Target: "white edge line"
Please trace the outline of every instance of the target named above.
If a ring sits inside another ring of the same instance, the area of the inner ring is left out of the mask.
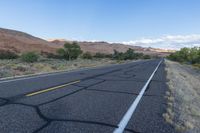
[[[143,87],[139,94],[136,98],[132,104],[129,108],[128,111],[127,111],[118,125],[118,128],[115,129],[113,133],[123,133],[124,130],[133,114],[135,110],[143,95],[147,87],[154,75],[157,70],[162,62],[162,60],[161,60],[154,71],[151,75],[150,77],[146,83]]]
[[[137,61],[132,61],[128,63],[116,64],[111,64],[103,66],[88,67],[82,68],[71,70],[65,70],[50,72],[40,73],[32,74],[24,75],[16,76],[12,77],[0,78],[0,83],[4,83],[16,81],[28,79],[43,77],[54,75],[61,74],[61,73],[65,73],[78,72],[86,70],[98,69],[106,67],[110,67],[118,65],[130,64],[130,63],[143,61],[145,60],[135,60]]]

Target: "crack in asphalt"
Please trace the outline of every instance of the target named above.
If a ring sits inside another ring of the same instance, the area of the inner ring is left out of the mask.
[[[137,76],[133,74],[129,74],[129,73],[134,71],[134,69],[128,70],[123,72],[123,75],[127,76],[128,75],[130,77],[119,77],[126,80],[112,80],[102,79],[98,77],[102,76],[116,72],[123,70],[121,67],[120,69],[116,69],[111,71],[99,74],[81,79],[79,80],[84,81],[85,81],[93,79],[100,80],[99,82],[85,86],[78,85],[78,83],[71,85],[74,86],[79,87],[81,88],[77,90],[60,97],[57,98],[37,105],[33,105],[21,103],[14,102],[17,100],[25,97],[24,94],[22,94],[12,97],[5,98],[0,98],[0,100],[2,99],[3,101],[3,105],[1,102],[0,106],[10,105],[14,104],[18,105],[27,106],[35,109],[35,111],[39,117],[45,121],[46,123],[39,128],[34,131],[33,133],[36,133],[42,130],[51,124],[51,122],[57,121],[66,122],[75,122],[80,123],[93,124],[105,126],[117,128],[119,126],[95,121],[73,120],[75,119],[54,119],[46,117],[41,111],[39,107],[53,102],[66,97],[70,95],[74,94],[83,90],[92,91],[96,91],[110,93],[119,93],[133,95],[138,95],[137,93],[133,93],[117,91],[102,90],[94,89],[88,89],[88,88],[93,86],[98,85],[106,81],[131,81],[142,82],[146,82],[146,81],[138,79],[130,80],[127,79]],[[128,128],[124,129],[129,132],[136,133],[140,133]],[[146,63],[145,61],[144,63],[142,63],[130,66],[127,68],[132,68],[138,65],[140,65]],[[144,95],[147,96],[154,96],[152,95]],[[118,74],[117,76],[119,76]],[[25,94],[27,94],[26,92]]]
[[[74,119],[50,119],[52,120],[48,122],[39,128],[34,131],[33,133],[38,133],[39,132],[48,126],[53,122],[67,122],[78,123],[82,123],[96,125],[106,126],[109,127],[116,128],[119,126],[115,125],[106,123],[93,121],[78,120]],[[125,131],[128,131],[134,133],[141,133],[136,131],[135,131],[131,129],[126,128]]]
[[[87,77],[82,79],[78,79],[81,81],[84,81],[96,78],[97,77],[104,76],[105,75],[119,71],[123,70],[121,69],[117,69],[107,72],[99,74],[92,76]],[[23,93],[12,97],[7,97],[6,99],[13,101],[18,100],[25,97],[26,94],[31,93],[37,91],[43,90],[47,88],[42,88],[44,89],[40,89],[30,92]],[[55,87],[63,84],[58,84],[60,85],[56,85],[48,87],[48,88]]]
[[[10,103],[7,105],[12,105],[12,104],[24,106],[33,108],[41,119],[43,119],[46,123],[34,131],[32,132],[35,133],[36,133],[40,131],[46,127],[50,125],[50,123],[55,121],[68,122],[84,123],[88,124],[92,124],[105,126],[117,128],[119,126],[115,125],[102,122],[92,121],[79,120],[75,119],[59,119],[49,118],[47,117],[43,114],[42,114],[41,110],[40,110],[38,105],[32,105],[21,103]],[[130,129],[129,129],[128,128],[124,130],[135,133],[140,133],[135,131],[134,130]]]
[[[125,94],[134,95],[138,95],[138,93],[132,93],[120,91],[113,91],[105,90],[91,89],[85,89],[88,91],[94,91],[103,92],[112,93]]]
[[[91,89],[85,89],[88,91],[96,91],[108,93],[116,93],[121,94],[119,93],[123,94],[134,95],[138,95],[138,93],[133,93],[118,91],[113,91],[105,90]],[[147,94],[142,95],[147,97],[151,96],[155,96],[158,97],[156,96],[160,97],[164,97],[161,95],[159,95]]]
[[[97,83],[93,84],[89,86],[83,87],[82,88],[72,92],[65,95],[52,100],[50,100],[50,101],[39,104],[37,105],[40,106],[53,102],[66,97],[67,96],[71,95],[86,89],[95,85],[100,84],[106,81],[104,80],[102,81],[101,81]],[[74,84],[74,85],[71,86],[77,86],[78,88],[78,86]],[[79,87],[80,87],[80,86],[79,85]]]
[[[45,123],[45,124],[34,131],[33,132],[33,133],[37,133],[42,130],[46,127],[50,125],[51,123],[52,122],[49,122]]]
[[[9,100],[4,98],[1,98],[0,96],[0,107],[3,106],[9,102]]]

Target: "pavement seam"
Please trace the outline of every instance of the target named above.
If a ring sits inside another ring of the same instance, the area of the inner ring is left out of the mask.
[[[49,122],[45,123],[45,124],[34,131],[33,132],[33,133],[37,133],[42,130],[46,127],[50,125],[51,122]]]
[[[42,114],[41,110],[39,109],[38,105],[32,105],[21,103],[10,103],[6,105],[13,105],[11,104],[24,106],[28,107],[33,108],[36,112],[37,115],[46,122],[45,124],[34,131],[33,132],[33,133],[37,133],[46,127],[50,125],[50,123],[57,121],[64,122],[75,122],[80,123],[93,124],[105,126],[117,128],[119,126],[115,125],[106,123],[94,121],[77,120],[75,119],[59,119],[49,118]],[[126,128],[125,131],[127,131],[135,133],[140,133],[138,132],[137,132],[131,129]]]
[[[92,89],[85,89],[88,91],[95,91],[109,93],[114,93],[123,94],[134,95],[138,95],[138,93],[131,93],[127,92],[115,91],[104,90]]]
[[[146,80],[141,79],[137,80],[139,79],[133,79],[131,80],[129,79],[130,80],[126,79],[122,80],[124,79],[106,79],[98,78],[94,78],[97,79],[109,81],[129,81],[142,82],[146,82]]]
[[[103,79],[98,79],[97,77],[112,73],[119,71],[123,70],[121,69],[123,68],[118,68],[120,69],[117,69],[107,72],[100,74],[99,74],[92,76],[81,79],[79,80],[83,81],[91,79],[93,79],[101,80],[106,81]],[[14,101],[24,97],[24,95],[26,95],[30,93],[33,93],[31,92],[28,92],[21,94],[11,97],[6,98],[10,100],[8,101],[12,100],[10,101]],[[127,67],[130,68],[131,68],[145,63],[149,61],[147,61],[145,62],[140,63]],[[60,84],[60,85],[51,86],[54,87],[59,86],[64,84]],[[41,91],[45,89],[39,89],[36,91]],[[78,87],[82,87],[84,86],[80,86],[76,85]],[[47,87],[50,88],[52,87]],[[66,82],[65,84],[67,84]]]
[[[120,69],[116,69],[114,70],[100,74],[99,74],[92,76],[81,79],[78,80],[83,81],[93,79],[97,77],[112,73],[122,70]],[[11,97],[6,98],[9,99],[10,99],[14,100],[19,99],[24,97],[24,94],[26,97],[26,95],[37,91],[41,91],[45,89],[38,89],[38,90],[30,92],[28,92],[21,94]],[[60,85],[56,85],[48,87],[49,88],[55,87],[58,86],[65,85],[63,84],[58,84]],[[66,84],[70,83],[69,81],[68,83],[64,83]]]
[[[51,121],[46,123],[46,124],[41,127],[34,132],[35,133],[39,132],[40,131],[49,125],[50,125],[50,123],[58,121],[56,122],[69,122],[78,123],[91,124],[96,125],[100,125],[104,126],[117,128],[119,126],[115,125],[102,122],[92,121],[83,120],[73,119],[51,119]],[[127,131],[135,133],[140,133],[138,132],[137,132],[131,129],[124,129]]]
[[[139,94],[133,102],[125,114],[122,118],[118,125],[118,128],[115,129],[113,133],[122,133],[126,127],[128,123],[136,109],[138,105],[148,86],[151,81],[151,80],[157,71],[159,67],[162,62],[162,60],[160,60],[158,64],[157,63],[156,67],[146,83],[145,84]]]
[[[95,84],[89,85],[91,86],[84,87],[80,89],[67,94],[61,97],[51,100],[50,101],[39,104],[37,105],[40,106],[53,102],[66,97],[67,96],[69,96],[76,93],[86,89],[92,86],[105,82],[105,80],[102,81]],[[71,86],[75,86],[77,85],[73,85]]]
[[[80,87],[84,87],[80,89],[64,96],[58,98],[51,101],[48,101],[48,102],[36,105],[32,105],[21,103],[14,103],[14,97],[11,101],[9,100],[7,101],[9,102],[4,105],[16,104],[30,107],[34,108],[38,116],[45,121],[46,121],[46,124],[45,124],[38,129],[33,132],[37,132],[43,129],[49,125],[52,121],[61,121],[72,122],[76,122],[87,123],[87,120],[86,122],[79,120],[75,120],[71,119],[73,120],[57,119],[53,119],[49,118],[42,114],[42,113],[39,107],[40,106],[53,102],[65,97],[76,93],[83,90],[92,90],[90,89],[86,89],[92,86],[94,86],[104,82],[108,80],[106,80],[102,79],[102,81],[85,87],[83,86],[79,86]],[[112,71],[110,71],[105,73],[92,76],[82,79],[84,80],[97,79],[97,77],[112,73],[123,70],[121,69],[116,69]],[[119,127],[118,126],[110,124],[106,124],[106,123],[88,121],[88,125],[89,123],[93,124],[91,123],[95,124],[94,123],[101,125],[111,125],[115,127]],[[126,129],[125,127],[125,130],[131,132],[136,133],[140,133],[138,132],[137,132],[131,129]],[[141,64],[135,64],[137,65],[133,65],[136,66]],[[72,86],[78,86],[78,85],[73,84],[75,85]],[[134,94],[137,95],[139,94]],[[120,93],[122,93],[121,91]]]

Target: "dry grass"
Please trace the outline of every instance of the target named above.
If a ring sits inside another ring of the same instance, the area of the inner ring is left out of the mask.
[[[67,71],[81,68],[98,66],[102,66],[106,65],[120,63],[116,61],[108,59],[97,59],[87,60],[79,59],[71,61],[62,60],[56,59],[42,59],[38,62],[32,63],[26,63],[19,60],[0,60],[0,78],[16,76],[31,74],[41,73],[58,71],[62,70],[66,70]],[[124,62],[119,62],[122,63]]]
[[[168,106],[167,111],[163,116],[167,122],[168,122],[173,125],[174,125],[177,130],[177,131],[189,133],[199,133],[200,131],[200,70],[196,69],[193,69],[193,68],[186,65],[182,65],[171,61],[165,60],[166,65],[167,77],[169,80],[168,84],[169,88],[169,92],[166,92],[166,96],[168,101]]]

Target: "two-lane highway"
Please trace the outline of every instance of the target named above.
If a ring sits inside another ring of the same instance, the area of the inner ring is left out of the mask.
[[[164,97],[166,90],[164,65],[162,60],[147,60],[118,65],[114,65],[71,72],[63,72],[51,74],[47,74],[29,77],[6,80],[0,80],[0,133],[66,133],[118,133],[122,132],[151,133],[173,133],[174,129],[164,121],[162,115],[166,110],[166,101]]]

